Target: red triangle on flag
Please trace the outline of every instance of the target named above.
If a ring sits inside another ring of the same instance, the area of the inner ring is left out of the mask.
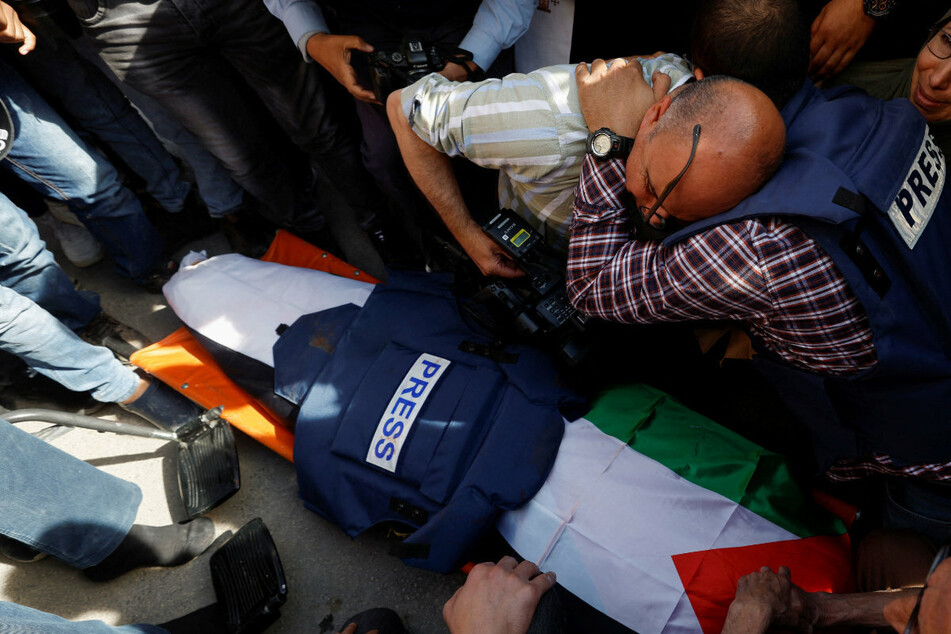
[[[818,536],[739,547],[714,549],[671,556],[704,634],[717,634],[722,630],[728,608],[734,597],[738,579],[765,566],[775,570],[784,565],[790,569],[793,583],[807,591],[848,592],[853,590],[851,570],[851,549],[848,534],[836,536]]]

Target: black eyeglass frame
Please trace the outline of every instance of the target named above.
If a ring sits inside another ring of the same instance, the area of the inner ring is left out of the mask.
[[[668,184],[651,207],[642,206],[638,208],[644,219],[648,224],[677,184],[679,183],[694,159],[700,136],[701,126],[698,122],[693,129],[693,138],[691,151],[687,161],[683,169]],[[658,217],[660,222],[659,229],[665,229],[668,219],[662,216]]]
[[[935,52],[931,45],[932,43],[937,37],[942,36],[951,37],[949,34],[944,31],[944,27],[939,29],[927,40],[926,47],[932,55],[938,59],[944,60],[951,58],[951,49],[946,56],[942,56]],[[951,47],[951,45],[949,45],[949,50]]]
[[[947,543],[939,549],[931,566],[927,574],[925,582],[918,594],[915,605],[909,616],[909,619],[904,630],[904,634],[913,634],[918,626],[918,617],[924,593],[928,586],[928,581],[939,565],[951,556],[951,543]]]

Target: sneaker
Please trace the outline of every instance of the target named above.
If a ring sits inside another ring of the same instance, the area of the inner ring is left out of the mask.
[[[102,260],[103,256],[103,250],[100,244],[84,226],[65,222],[61,220],[56,216],[52,216],[52,228],[55,236],[65,257],[76,267],[83,268],[91,266]]]
[[[9,560],[19,563],[31,563],[45,558],[47,554],[16,540],[0,535],[0,553]]]
[[[106,347],[122,360],[127,361],[132,354],[152,343],[147,337],[133,328],[124,324],[107,314],[102,312],[78,334],[83,340],[94,345]]]

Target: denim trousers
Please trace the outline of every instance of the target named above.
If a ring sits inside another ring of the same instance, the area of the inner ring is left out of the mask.
[[[143,179],[148,193],[166,210],[174,213],[182,210],[191,186],[182,179],[178,166],[148,125],[117,86],[100,70],[78,53],[68,38],[54,35],[28,55],[14,57],[10,64],[61,111],[67,113],[78,125],[76,130],[79,134],[90,133],[111,148],[128,167]]]
[[[100,562],[118,546],[131,527],[141,500],[141,492],[136,485],[101,471],[6,422],[0,421],[0,533],[56,557],[77,568],[86,568]],[[7,602],[0,602],[0,630],[7,632],[164,632],[161,628],[150,626],[132,626],[113,628],[100,622],[71,623],[59,617]]]
[[[111,81],[116,85],[148,122],[166,149],[186,164],[191,169],[200,197],[211,217],[220,218],[239,210],[243,206],[244,192],[234,181],[218,160],[205,149],[200,140],[186,130],[182,124],[153,99],[120,81],[95,51],[89,38],[84,36],[71,41],[72,45],[80,55],[95,66]]]
[[[73,622],[52,614],[8,602],[0,602],[0,631],[9,632],[16,634],[154,634],[166,633],[167,630],[153,625],[141,624],[118,626],[111,626],[99,621],[87,621]]]
[[[142,497],[141,491],[135,484],[119,479],[88,464],[2,420],[0,424],[0,533],[55,557],[76,568],[87,568],[99,563],[117,548],[132,526]]]
[[[156,100],[204,143],[205,147],[222,162],[237,183],[264,205],[264,212],[278,225],[304,231],[322,228],[323,218],[306,189],[295,182],[292,168],[259,115],[262,103],[288,136],[325,173],[364,226],[374,220],[381,200],[360,160],[356,139],[332,109],[316,66],[305,64],[280,22],[270,15],[261,0],[156,0],[146,3],[117,0],[68,0],[100,54],[121,80]]]
[[[102,245],[113,261],[118,274],[143,282],[160,259],[162,250],[161,238],[146,218],[139,201],[132,192],[122,186],[115,168],[77,136],[47,102],[8,65],[0,61],[0,95],[9,109],[15,129],[15,137],[10,152],[0,165],[15,174],[45,196],[63,201]]]
[[[129,398],[139,382],[134,372],[120,363],[108,349],[86,343],[71,330],[83,327],[101,312],[97,297],[78,292],[46,248],[33,222],[4,195],[0,193],[0,350],[19,356],[28,366],[74,391],[90,391],[97,400],[104,402],[120,402]]]

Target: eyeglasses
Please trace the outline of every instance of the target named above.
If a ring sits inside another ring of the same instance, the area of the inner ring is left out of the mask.
[[[915,605],[911,613],[907,624],[904,630],[904,634],[913,634],[918,629],[918,617],[924,592],[928,587],[928,581],[939,565],[951,556],[951,542],[943,546],[938,552],[929,570],[924,584],[918,594]]]
[[[671,180],[651,207],[641,206],[639,210],[643,217],[646,223],[650,223],[651,219],[656,215],[657,211],[672,191],[682,178],[687,170],[690,166],[694,158],[698,144],[701,128],[700,124],[696,124],[693,129],[693,139],[691,151],[686,164],[679,174]],[[662,229],[666,228],[667,218],[658,216],[660,223],[658,228]]]
[[[928,42],[926,46],[933,55],[939,59],[948,59],[951,55],[951,36],[943,30],[939,30]]]

